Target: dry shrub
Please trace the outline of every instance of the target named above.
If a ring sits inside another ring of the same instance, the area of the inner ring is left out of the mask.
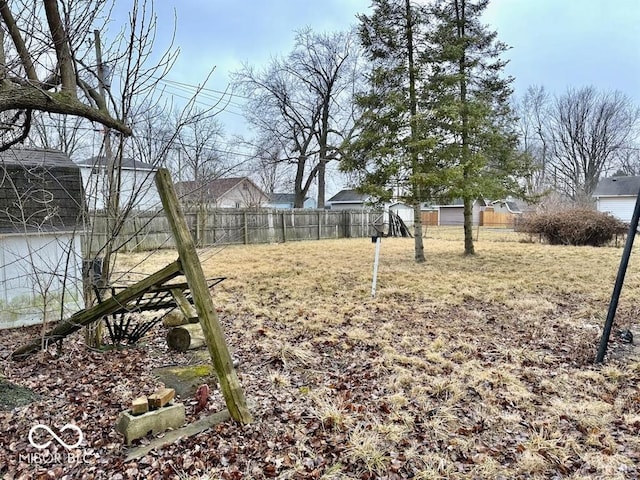
[[[539,213],[524,216],[519,223],[519,231],[534,235],[540,235],[551,245],[569,245],[580,246],[585,245],[599,247],[607,244],[618,234],[625,234],[628,230],[627,224],[606,213],[585,209],[572,209],[563,211]]]

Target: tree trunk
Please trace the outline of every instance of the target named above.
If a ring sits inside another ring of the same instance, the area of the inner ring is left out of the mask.
[[[473,199],[466,197],[464,200],[464,251],[465,255],[475,255],[473,237]]]
[[[416,85],[417,81],[416,77],[414,55],[413,32],[413,23],[410,0],[406,0],[405,4],[406,24],[406,35],[408,54],[409,80],[409,103],[411,116],[410,121],[411,138],[414,145],[419,139],[419,134],[417,126],[417,100]],[[415,251],[415,259],[416,263],[421,263],[425,262],[422,234],[422,226],[420,212],[421,195],[420,186],[416,180],[412,180],[412,193],[414,204],[414,225],[415,233],[414,237]],[[412,168],[411,174],[414,176],[418,175],[419,165],[418,153],[415,146],[411,146],[410,149]]]
[[[172,349],[181,352],[202,347],[206,345],[206,342],[202,328],[199,324],[188,324],[173,328],[168,332],[166,337],[168,346]]]
[[[414,233],[415,255],[415,259],[416,263],[421,263],[425,262],[424,248],[423,244],[422,231],[422,227],[421,208],[420,203],[414,204]]]

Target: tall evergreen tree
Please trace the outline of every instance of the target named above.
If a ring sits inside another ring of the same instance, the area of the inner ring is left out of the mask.
[[[509,104],[512,78],[504,76],[503,72],[506,62],[500,56],[509,48],[497,39],[497,35],[481,23],[481,16],[490,0],[437,0],[431,9],[432,27],[428,56],[431,64],[428,87],[425,91],[432,118],[432,130],[441,140],[433,151],[437,159],[449,166],[449,196],[463,199],[464,205],[464,254],[474,254],[472,230],[472,210],[474,201],[480,197],[499,199],[509,194],[522,197],[525,191],[517,181],[531,169],[526,157],[516,155],[517,135],[515,130],[516,124]]]
[[[368,80],[368,91],[357,96],[356,101],[361,113],[357,122],[357,134],[346,149],[341,168],[356,175],[360,190],[383,202],[396,196],[414,207],[415,255],[416,262],[425,262],[422,234],[420,204],[431,197],[435,186],[443,184],[439,174],[445,170],[438,170],[429,152],[436,140],[428,134],[422,104],[424,83],[429,67],[425,55],[427,44],[427,20],[425,8],[408,0],[373,0],[373,14],[360,16],[359,34],[364,51],[372,65]]]

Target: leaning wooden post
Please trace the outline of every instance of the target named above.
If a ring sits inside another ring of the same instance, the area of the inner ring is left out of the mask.
[[[207,344],[226,404],[232,418],[243,424],[249,423],[252,419],[247,407],[243,392],[238,380],[219,320],[211,298],[203,271],[198,257],[193,239],[188,229],[182,210],[180,206],[167,169],[160,169],[156,175],[156,183],[162,203],[174,236],[183,272],[192,293],[195,306]]]

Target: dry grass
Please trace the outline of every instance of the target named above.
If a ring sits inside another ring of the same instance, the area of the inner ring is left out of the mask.
[[[251,368],[269,364],[268,387],[286,391],[303,412],[320,422],[327,435],[346,435],[344,453],[323,470],[324,478],[346,478],[340,473],[347,464],[375,476],[397,471],[420,478],[615,478],[637,478],[640,447],[640,364],[618,355],[601,368],[592,364],[620,258],[622,248],[562,247],[523,242],[524,237],[509,231],[481,230],[475,257],[463,257],[461,229],[428,228],[425,241],[426,264],[414,264],[412,239],[383,239],[377,298],[370,298],[373,247],[368,239],[362,239],[229,247],[200,253],[206,276],[227,276],[227,280],[214,290],[214,299],[235,352],[243,357],[244,381],[249,397],[258,386],[252,383]],[[632,256],[616,325],[637,330],[640,289],[640,251]],[[155,271],[174,259],[177,254],[167,251],[149,257],[141,254],[120,256],[120,270]]]

